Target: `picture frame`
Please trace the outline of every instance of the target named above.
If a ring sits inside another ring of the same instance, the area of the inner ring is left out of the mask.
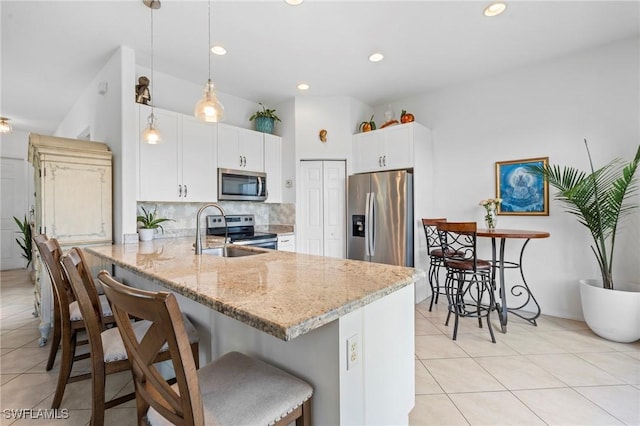
[[[495,169],[496,197],[503,200],[498,206],[497,215],[549,215],[549,191],[547,179],[533,174],[527,171],[527,167],[531,165],[548,165],[548,157],[535,158],[495,162]]]

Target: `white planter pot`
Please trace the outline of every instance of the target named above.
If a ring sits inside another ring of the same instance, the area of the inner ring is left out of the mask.
[[[139,230],[138,228],[139,240],[142,241],[149,241],[153,240],[156,230],[154,229],[150,229],[140,228]]]
[[[594,333],[606,339],[618,342],[629,343],[640,339],[640,285],[632,284],[616,283],[616,290],[603,289],[600,280],[580,280],[580,291],[583,313],[586,322]]]

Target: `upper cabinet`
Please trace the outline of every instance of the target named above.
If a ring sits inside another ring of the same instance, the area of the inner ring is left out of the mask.
[[[224,124],[218,124],[218,167],[239,170],[264,172],[264,152],[263,133]]]
[[[216,149],[216,126],[198,121],[192,117],[165,110],[154,108],[158,128],[162,139],[158,144],[152,145],[142,142],[142,133],[147,123],[150,107],[139,105],[139,201],[160,201],[171,202],[175,201],[198,202],[215,201],[217,196]]]
[[[414,146],[423,136],[427,129],[416,122],[393,126],[379,130],[354,134],[353,139],[353,149],[354,173],[413,168],[415,160]]]
[[[283,184],[282,179],[282,162],[281,158],[282,142],[282,138],[274,135],[265,133],[264,136],[264,170],[267,175],[267,203],[282,203],[282,188]]]

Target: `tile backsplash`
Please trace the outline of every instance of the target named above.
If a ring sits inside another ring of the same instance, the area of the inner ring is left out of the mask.
[[[164,203],[138,202],[137,207],[138,214],[142,214],[140,207],[144,206],[147,211],[157,209],[157,216],[165,218],[171,218],[173,221],[163,223],[164,233],[157,234],[155,238],[166,238],[195,235],[196,219],[197,210],[205,203]],[[255,202],[243,202],[224,201],[217,203],[223,208],[227,214],[254,214],[256,225],[295,225],[295,204],[291,203],[281,204],[275,204]],[[214,208],[210,208],[203,212],[203,216],[220,213]]]

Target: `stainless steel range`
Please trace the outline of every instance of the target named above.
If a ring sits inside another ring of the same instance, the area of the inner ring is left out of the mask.
[[[228,228],[228,236],[231,243],[239,245],[245,245],[273,249],[277,249],[277,234],[256,232],[254,226],[254,215],[226,215],[226,221]],[[222,215],[206,215],[207,230],[206,231],[207,235],[211,235],[225,237],[225,227],[224,220]]]

